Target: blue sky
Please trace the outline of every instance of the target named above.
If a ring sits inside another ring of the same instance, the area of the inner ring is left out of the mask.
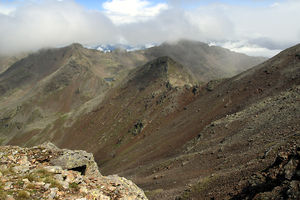
[[[287,0],[185,0],[187,1],[181,0],[176,0],[172,2],[181,2],[179,4],[183,7],[187,6],[190,7],[195,7],[203,5],[207,5],[211,4],[220,3],[230,5],[240,5],[252,7],[261,7],[267,6],[276,2],[283,2]],[[89,9],[92,9],[103,10],[102,3],[109,1],[113,1],[111,0],[74,0],[78,3]],[[172,0],[168,1],[169,0],[145,0],[153,4],[162,3],[169,3],[173,1]],[[7,4],[18,2],[23,2],[26,0],[0,0],[0,3]],[[39,0],[30,0],[33,1],[41,1]]]
[[[102,7],[102,3],[104,3],[104,0],[76,0],[76,2],[80,3],[80,4],[85,6],[86,8],[93,9],[97,9],[101,10],[103,9]]]
[[[193,1],[189,1],[187,6],[187,1],[182,1],[181,5],[182,7],[186,6],[191,7],[196,7],[202,5],[206,5],[216,3],[220,3],[234,5],[239,5],[255,7],[262,6],[267,6],[271,4],[276,2],[280,2],[281,1],[271,0],[197,0]],[[92,9],[103,10],[102,4],[106,1],[104,0],[76,0],[76,2],[77,2],[89,9]],[[150,2],[154,4],[159,3],[168,3],[168,1],[162,0],[147,0]]]
[[[67,45],[74,42],[90,45],[120,43],[136,45],[174,41],[181,39],[187,39],[200,41],[230,49],[234,51],[259,56],[272,56],[284,49],[300,42],[300,28],[299,24],[300,14],[300,0],[0,0],[0,54],[34,50],[45,47],[53,47]]]

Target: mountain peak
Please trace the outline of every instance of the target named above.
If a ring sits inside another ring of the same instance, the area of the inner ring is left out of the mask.
[[[164,57],[160,57],[151,61],[146,64],[146,65],[150,65],[153,70],[156,68],[158,69],[156,70],[161,70],[163,72],[167,72],[169,67],[177,62],[175,61],[171,58],[167,56],[162,56]]]
[[[72,54],[76,52],[78,53],[85,49],[85,47],[79,43],[72,43],[71,45],[67,46],[66,47],[67,50],[72,52]]]
[[[153,60],[149,62],[135,71],[134,75],[137,82],[151,82],[158,79],[162,79],[163,81],[167,81],[174,87],[181,87],[185,85],[192,85],[196,83],[195,79],[188,69],[183,66],[171,58],[167,56],[163,56]]]
[[[85,48],[79,43],[72,43],[70,46],[70,47],[75,48]]]

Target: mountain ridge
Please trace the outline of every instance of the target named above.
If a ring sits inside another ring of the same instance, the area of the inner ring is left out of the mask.
[[[168,56],[180,63],[189,68],[199,81],[203,81],[206,82],[213,79],[226,78],[239,73],[245,70],[266,60],[266,58],[258,57],[251,57],[240,53],[236,53],[224,48],[216,46],[209,46],[208,44],[200,42],[196,42],[189,40],[182,40],[172,43],[164,43],[161,45],[144,50],[145,56],[152,59],[158,55],[163,56]],[[243,69],[239,69],[240,66]]]
[[[32,146],[48,140],[63,148],[74,149],[83,149],[93,153],[98,164],[101,168],[103,174],[117,173],[131,179],[145,190],[149,199],[172,199],[176,198],[189,199],[229,199],[241,193],[242,188],[233,189],[240,180],[249,178],[253,173],[261,171],[271,164],[276,154],[281,148],[290,146],[299,140],[299,108],[298,104],[300,77],[299,56],[300,44],[288,49],[267,61],[231,78],[223,78],[206,82],[199,82],[191,68],[182,65],[170,56],[162,55],[149,61],[145,56],[144,51],[132,52],[119,51],[106,53],[86,49],[79,45],[74,45],[74,60],[69,62],[37,84],[38,94],[28,101],[18,100],[8,108],[3,100],[9,96],[1,97],[0,106],[2,110],[0,127],[1,141],[4,144]],[[47,93],[38,86],[49,83],[60,85]],[[108,89],[103,91],[94,87],[95,83],[92,79],[99,81]],[[84,88],[96,91],[89,98],[84,95]],[[86,68],[91,75],[86,76],[84,72]],[[270,151],[266,157],[258,156]],[[138,66],[130,65],[139,62]],[[78,87],[81,83],[86,87]],[[38,104],[33,100],[40,100]],[[43,126],[37,125],[44,122]]]

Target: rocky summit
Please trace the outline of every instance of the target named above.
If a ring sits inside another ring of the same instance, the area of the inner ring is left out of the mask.
[[[91,199],[104,200],[148,200],[144,192],[131,181],[116,175],[106,176],[102,176],[98,169],[98,167],[94,160],[93,155],[84,151],[75,151],[64,149],[60,149],[51,143],[46,143],[30,148],[23,148],[15,146],[0,146],[0,200],[42,199],[68,199],[87,200]]]

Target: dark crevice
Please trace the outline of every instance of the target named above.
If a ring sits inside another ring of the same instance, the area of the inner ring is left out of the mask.
[[[300,180],[300,162],[298,162],[298,164],[296,168],[296,173],[293,175],[292,180]],[[299,156],[298,158],[297,156],[298,160],[300,160]]]
[[[283,199],[289,199],[287,192],[288,194],[288,187],[285,187],[281,192],[280,194]]]
[[[264,170],[262,171],[265,172],[266,172],[275,167],[278,167],[284,160],[283,161],[282,157],[276,157],[276,159],[273,164]]]
[[[81,173],[81,175],[85,175],[87,166],[86,165],[82,165],[84,166],[81,166],[69,169],[68,170],[76,171]]]
[[[42,159],[37,159],[38,162],[43,163],[48,162],[46,163],[50,162],[50,159],[48,158],[40,158]]]

